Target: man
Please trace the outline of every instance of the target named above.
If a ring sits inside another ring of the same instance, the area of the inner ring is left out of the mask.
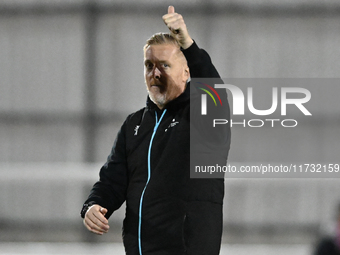
[[[162,17],[171,34],[156,34],[150,38],[144,48],[144,67],[145,81],[149,95],[146,107],[128,116],[117,136],[111,153],[107,162],[100,171],[100,181],[96,183],[84,205],[81,213],[84,218],[84,225],[92,232],[101,235],[109,231],[108,217],[126,201],[126,215],[123,225],[123,238],[126,254],[130,255],[165,254],[206,254],[210,255],[219,254],[222,231],[222,206],[224,191],[224,179],[190,179],[189,169],[190,165],[190,106],[189,102],[190,88],[188,81],[190,77],[220,77],[212,64],[209,55],[197,46],[190,36],[182,16],[176,13],[173,6],[169,6],[167,14]],[[223,157],[226,161],[229,148],[230,136],[227,131]]]

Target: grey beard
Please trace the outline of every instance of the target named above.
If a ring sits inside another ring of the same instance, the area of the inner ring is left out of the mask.
[[[156,96],[149,92],[149,96],[152,102],[153,102],[158,106],[162,108],[163,108],[166,103],[166,94],[161,95],[161,94],[156,95]]]

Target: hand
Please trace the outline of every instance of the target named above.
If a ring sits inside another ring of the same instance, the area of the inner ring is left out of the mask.
[[[92,205],[88,210],[85,215],[84,220],[83,222],[87,229],[92,232],[99,235],[103,235],[103,234],[108,232],[109,229],[108,220],[104,217],[107,212],[107,209],[102,207],[98,205]]]
[[[171,32],[171,33],[178,41],[180,45],[183,49],[187,49],[188,48],[192,45],[193,41],[188,32],[186,25],[182,16],[181,14],[175,13],[175,10],[173,6],[169,6],[168,9],[168,13],[162,16],[164,22],[167,26]]]

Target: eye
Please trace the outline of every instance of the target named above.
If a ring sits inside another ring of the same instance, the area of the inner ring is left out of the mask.
[[[146,63],[145,66],[146,69],[149,70],[153,68],[153,64],[151,63]]]
[[[163,67],[165,68],[169,67],[169,65],[165,63],[163,63]]]

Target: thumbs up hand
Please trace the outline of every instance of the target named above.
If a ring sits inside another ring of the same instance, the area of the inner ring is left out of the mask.
[[[172,35],[176,38],[183,49],[187,49],[188,48],[192,45],[193,41],[189,34],[185,23],[183,17],[179,14],[175,12],[175,8],[173,6],[169,6],[168,9],[168,13],[164,15],[162,17],[165,24],[166,24],[170,31]]]

